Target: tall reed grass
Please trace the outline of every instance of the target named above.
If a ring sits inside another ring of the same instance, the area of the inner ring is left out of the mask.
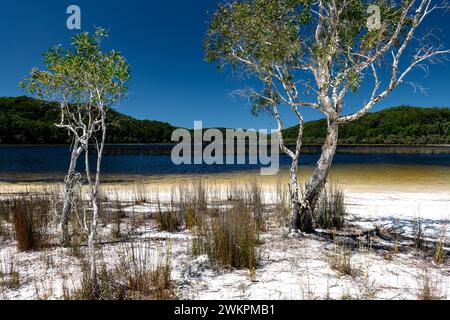
[[[52,208],[52,201],[46,196],[27,195],[23,194],[5,201],[1,201],[2,211],[8,210],[12,216],[12,221],[18,250],[23,251],[29,251],[38,250],[48,245],[49,235],[47,232],[49,224],[51,220]]]
[[[345,196],[343,191],[336,183],[326,184],[321,193],[317,204],[315,210],[314,218],[316,226],[323,229],[334,229],[338,230],[343,228],[345,221],[345,217],[347,216],[347,212],[345,204]]]

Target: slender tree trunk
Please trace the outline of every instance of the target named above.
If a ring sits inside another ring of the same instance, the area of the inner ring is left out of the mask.
[[[313,213],[319,196],[324,186],[329,173],[334,156],[335,155],[338,141],[338,134],[339,128],[337,122],[333,119],[328,119],[328,126],[326,139],[322,149],[321,156],[316,166],[312,176],[306,186],[305,191],[302,196],[300,203],[300,210],[297,227],[304,232],[313,232]]]
[[[88,242],[89,249],[90,253],[90,280],[95,292],[97,288],[97,279],[96,258],[95,245],[97,232],[98,220],[99,209],[97,201],[97,197],[96,194],[92,200],[93,216],[91,226]]]
[[[82,150],[79,146],[78,140],[76,141],[72,148],[71,158],[68,173],[65,179],[65,183],[63,199],[63,206],[62,210],[61,219],[62,237],[61,242],[64,247],[70,244],[71,236],[69,232],[69,225],[70,217],[72,210],[74,189],[77,183],[76,168],[78,158]]]
[[[298,165],[298,159],[294,159],[292,163],[290,171],[290,182],[289,186],[291,205],[291,220],[290,227],[295,230],[298,229],[298,220],[300,212],[299,188],[298,173],[297,175]]]
[[[92,181],[90,174],[88,157],[86,161],[87,174],[91,192],[92,211],[92,219],[89,237],[88,242],[90,253],[90,277],[91,283],[95,292],[98,287],[97,280],[96,257],[95,245],[97,233],[99,210],[99,201],[98,196],[100,184],[100,179],[102,159],[106,138],[106,116],[105,112],[102,107],[102,135],[100,145],[100,147],[97,143],[97,153],[96,170],[95,181]]]

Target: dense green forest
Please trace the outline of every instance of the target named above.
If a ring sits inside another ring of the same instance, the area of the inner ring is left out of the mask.
[[[70,140],[66,131],[56,127],[54,124],[59,122],[60,113],[58,105],[51,103],[34,99],[27,97],[18,97],[16,98],[0,98],[0,143],[5,144],[65,144]],[[109,143],[169,143],[171,139],[171,134],[175,128],[167,123],[157,121],[139,120],[133,118],[119,113],[110,109],[108,116],[109,123],[107,141]]]
[[[422,108],[403,106],[369,114],[356,122],[345,125],[340,128],[340,144],[450,144],[450,108]],[[69,142],[69,137],[64,130],[57,128],[54,124],[58,122],[60,115],[58,105],[51,103],[26,97],[18,97],[14,98],[0,98],[0,144],[64,144]],[[109,122],[108,143],[170,143],[172,131],[176,128],[167,123],[147,120],[138,120],[110,109]],[[305,124],[304,144],[322,144],[326,131],[326,123],[324,119]],[[291,143],[295,142],[298,127],[292,127],[284,131],[286,142]]]
[[[339,140],[341,144],[403,144],[407,145],[438,144],[450,144],[450,108],[422,108],[406,106],[402,106],[369,114],[355,122],[344,125],[340,127]],[[304,139],[304,144],[322,144],[326,133],[327,125],[325,120],[312,121],[305,124]],[[285,138],[288,143],[295,143],[298,130],[298,126],[284,130]]]

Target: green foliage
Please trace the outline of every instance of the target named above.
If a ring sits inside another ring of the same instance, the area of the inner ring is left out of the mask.
[[[340,143],[348,144],[450,144],[450,108],[420,108],[404,106],[369,114],[358,121],[341,126],[340,131]],[[70,140],[66,132],[57,128],[54,124],[59,121],[60,110],[57,104],[25,97],[0,98],[0,143],[7,144],[67,144]],[[172,133],[176,128],[167,123],[147,120],[138,120],[109,109],[108,116],[109,135],[107,137],[107,143],[170,143]],[[312,121],[305,124],[304,140],[306,144],[322,144],[326,133],[326,120]],[[284,131],[285,140],[289,143],[295,143],[298,127],[292,127]],[[225,133],[225,129],[220,130]]]
[[[421,108],[405,106],[388,109],[378,112],[369,114],[357,121],[340,126],[340,138],[339,143],[344,144],[445,144],[450,143],[450,108]],[[304,144],[322,144],[326,135],[327,125],[326,120],[321,120],[305,123],[304,138]],[[295,143],[297,136],[298,126],[284,130],[285,139],[287,143]]]
[[[15,98],[0,98],[0,143],[5,144],[66,144],[70,142],[70,138],[65,131],[56,127],[55,124],[60,122],[60,109],[58,104],[48,102],[27,97],[17,97]],[[147,120],[141,121],[119,113],[113,110],[109,110],[107,119],[108,129],[107,143],[169,143],[171,139],[171,134],[176,128],[167,123]]]
[[[86,32],[75,35],[72,39],[72,43],[70,49],[64,49],[59,45],[51,48],[43,54],[46,70],[32,69],[30,76],[24,79],[19,85],[32,94],[41,98],[45,98],[62,103],[75,105],[82,104],[97,104],[110,105],[124,96],[127,90],[125,84],[130,78],[129,66],[123,56],[114,50],[104,53],[101,48],[101,41],[109,36],[104,29],[98,28],[93,35]]]
[[[349,0],[344,6],[339,1],[323,0],[325,9],[319,20],[317,2],[310,0],[234,0],[219,5],[217,10],[211,18],[205,42],[206,61],[216,63],[221,70],[228,65],[239,71],[239,75],[254,76],[261,81],[262,87],[252,94],[253,113],[270,110],[271,105],[280,104],[278,91],[281,86],[276,82],[295,83],[299,80],[305,80],[298,71],[326,65],[326,69],[336,76],[341,84],[348,84],[352,92],[357,92],[367,71],[352,71],[360,62],[362,56],[372,56],[388,43],[401,20],[403,33],[398,36],[396,45],[401,44],[410,20],[402,21],[402,15],[406,1],[374,0],[375,1]],[[382,25],[376,30],[369,31],[367,27],[368,7],[375,4],[380,7]],[[281,81],[281,77],[288,77],[290,81]],[[328,9],[335,6],[336,10]],[[381,54],[376,60],[382,59]]]
[[[106,133],[103,129],[105,124],[107,108],[112,106],[116,102],[124,98],[127,91],[126,83],[130,78],[129,66],[123,56],[114,50],[103,52],[101,46],[102,40],[109,36],[104,29],[98,28],[93,35],[86,32],[75,35],[72,39],[71,46],[67,49],[57,46],[49,49],[44,55],[45,70],[32,69],[30,76],[20,83],[20,86],[32,94],[40,98],[46,98],[53,102],[60,103],[60,119],[57,123],[60,128],[64,128],[77,143],[81,142],[85,150],[90,143],[91,138],[98,139],[99,132],[102,131],[102,147],[105,142]]]
[[[308,7],[312,1],[274,0],[257,0],[253,1],[236,1],[231,4],[221,4],[211,20],[205,44],[207,62],[217,62],[221,65],[228,63],[237,66],[240,58],[256,61],[261,68],[270,68],[273,61],[282,62],[292,59],[301,53],[301,45],[298,36],[300,30],[298,20],[308,23],[311,19],[310,12],[302,10],[297,11],[298,6]]]

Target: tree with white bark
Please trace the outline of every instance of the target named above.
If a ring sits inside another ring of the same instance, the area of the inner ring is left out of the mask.
[[[62,240],[63,244],[70,242],[70,237],[68,223],[71,216],[74,197],[74,193],[81,183],[82,175],[76,171],[78,159],[84,153],[85,180],[87,184],[90,206],[89,210],[84,210],[83,216],[79,220],[82,227],[88,235],[88,244],[90,249],[91,261],[90,275],[93,288],[96,289],[96,269],[95,244],[97,231],[99,210],[99,197],[102,157],[106,140],[108,108],[125,97],[127,90],[125,83],[130,79],[129,66],[123,56],[114,50],[103,52],[101,48],[101,43],[108,35],[104,29],[98,28],[93,35],[86,32],[81,33],[74,36],[71,48],[65,50],[60,46],[52,48],[44,54],[44,60],[47,70],[33,69],[30,76],[21,83],[22,87],[41,98],[46,98],[60,104],[61,112],[60,122],[57,126],[67,131],[73,140],[71,147],[71,158],[68,173],[65,179],[62,214],[61,212]],[[95,172],[91,170],[89,158],[91,150],[95,150]]]
[[[290,228],[312,233],[314,227],[313,216],[318,197],[326,182],[337,147],[339,127],[362,117],[400,85],[406,83],[420,89],[420,85],[406,78],[416,68],[428,71],[428,66],[442,61],[448,56],[450,50],[444,48],[439,38],[437,27],[430,25],[426,29],[423,21],[439,11],[446,11],[449,7],[448,1],[436,0],[264,0],[236,1],[220,4],[210,21],[205,43],[206,61],[217,63],[221,69],[230,65],[233,71],[241,76],[258,79],[261,87],[244,90],[251,99],[255,112],[268,111],[274,116],[278,125],[280,149],[292,159],[290,173],[291,217]],[[301,193],[298,175],[298,162],[301,154],[305,107],[319,110],[327,119],[328,128],[321,155],[312,175]],[[295,149],[291,150],[284,142],[282,132],[284,128],[280,109],[285,107],[292,111],[298,121],[299,129]],[[350,114],[345,112],[345,98],[351,93],[365,95],[360,87],[374,84],[365,101],[356,113]]]

